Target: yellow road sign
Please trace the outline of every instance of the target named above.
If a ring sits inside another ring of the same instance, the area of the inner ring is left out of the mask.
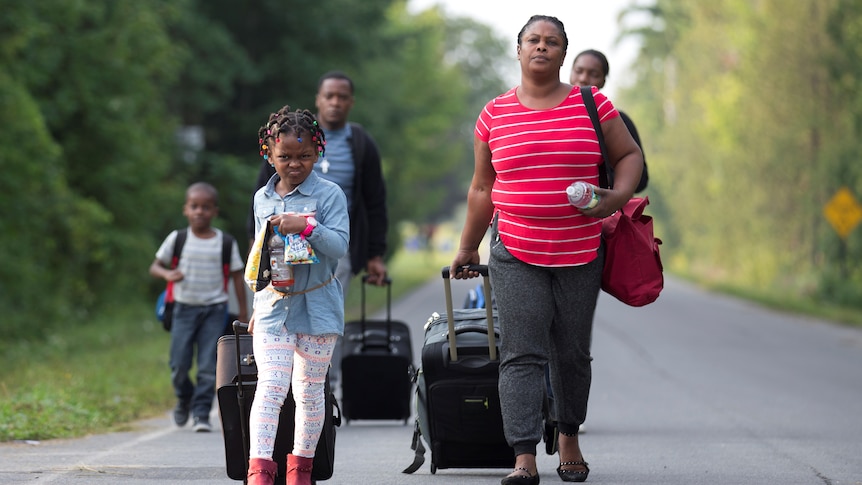
[[[849,234],[862,220],[862,208],[848,188],[842,186],[824,207],[823,212],[828,221],[830,222],[840,237],[846,239]]]

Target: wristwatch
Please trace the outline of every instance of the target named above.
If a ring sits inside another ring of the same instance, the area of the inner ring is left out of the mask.
[[[317,227],[318,223],[312,215],[306,218],[307,225],[305,229],[299,234],[304,237],[308,237],[312,234],[313,230]]]

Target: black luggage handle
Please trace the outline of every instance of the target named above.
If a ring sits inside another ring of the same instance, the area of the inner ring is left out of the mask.
[[[360,320],[362,349],[366,348],[366,300],[366,287],[372,275],[364,274],[361,279],[362,283],[361,288],[361,318]],[[392,281],[387,275],[383,280],[387,290],[386,307],[386,348],[390,349],[392,345],[391,341],[392,337],[391,322],[391,291]]]
[[[235,337],[236,353],[236,369],[237,373],[236,377],[236,381],[238,385],[238,391],[239,397],[244,398],[243,394],[242,379],[242,366],[241,349],[239,339],[239,335],[247,335],[248,333],[249,324],[241,322],[238,320],[234,320],[232,327]]]
[[[244,456],[249,457],[249,446],[248,442],[249,430],[244,418],[245,412],[246,399],[244,392],[242,378],[242,369],[240,339],[240,334],[248,334],[249,323],[243,323],[238,320],[234,320],[232,326],[235,338],[235,346],[237,381],[237,397],[241,419],[240,424]],[[247,458],[244,462],[244,467],[247,474],[248,463]]]
[[[496,333],[494,328],[492,302],[490,280],[487,265],[469,265],[465,267],[456,268],[456,274],[464,270],[479,272],[483,277],[484,281],[483,285],[486,304],[487,333],[488,337],[489,355],[490,360],[497,360],[496,339]],[[442,268],[441,273],[444,283],[448,329],[449,350],[450,358],[453,362],[458,360],[456,337],[457,337],[454,325],[454,321],[452,295],[450,275],[450,267],[446,266]]]
[[[474,264],[458,267],[456,270],[456,274],[460,273],[465,270],[472,271],[480,273],[484,277],[489,276],[488,269],[488,265]],[[450,278],[450,266],[444,266],[441,271],[442,276],[445,280]]]

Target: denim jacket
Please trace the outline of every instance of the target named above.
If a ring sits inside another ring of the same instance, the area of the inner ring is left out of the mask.
[[[254,294],[255,330],[277,335],[283,325],[289,332],[311,335],[335,334],[342,335],[344,327],[344,305],[341,284],[334,276],[338,260],[347,253],[349,242],[349,219],[346,198],[342,190],[338,185],[319,177],[312,171],[303,183],[283,198],[276,193],[275,186],[280,179],[277,174],[272,176],[267,183],[255,193],[253,205],[255,224],[255,234],[259,232],[271,215],[284,212],[313,213],[318,225],[307,239],[319,259],[318,263],[293,265],[295,284],[287,289],[290,293],[311,289],[307,293],[285,296],[274,291],[271,285]]]

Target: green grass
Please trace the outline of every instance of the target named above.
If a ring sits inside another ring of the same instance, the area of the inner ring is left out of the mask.
[[[80,436],[88,433],[107,430],[129,421],[163,412],[171,405],[170,378],[167,360],[168,334],[156,325],[149,303],[141,302],[87,322],[69,321],[63,332],[55,334],[46,342],[6,342],[1,349],[8,367],[0,382],[0,441],[19,440],[39,440]]]
[[[0,354],[6,367],[0,378],[0,441],[68,438],[121,429],[134,420],[166,414],[174,403],[168,360],[169,335],[153,317],[151,301],[127,302],[124,306],[85,321],[67,321],[62,333],[56,333],[47,341],[0,341]],[[393,282],[392,291],[394,300],[427,281],[439,272],[440,268],[451,261],[451,256],[425,253],[398,254],[387,266]],[[358,318],[360,311],[360,279],[353,278],[346,307],[348,319]],[[367,313],[372,314],[385,305],[385,291],[375,288],[367,288]]]

